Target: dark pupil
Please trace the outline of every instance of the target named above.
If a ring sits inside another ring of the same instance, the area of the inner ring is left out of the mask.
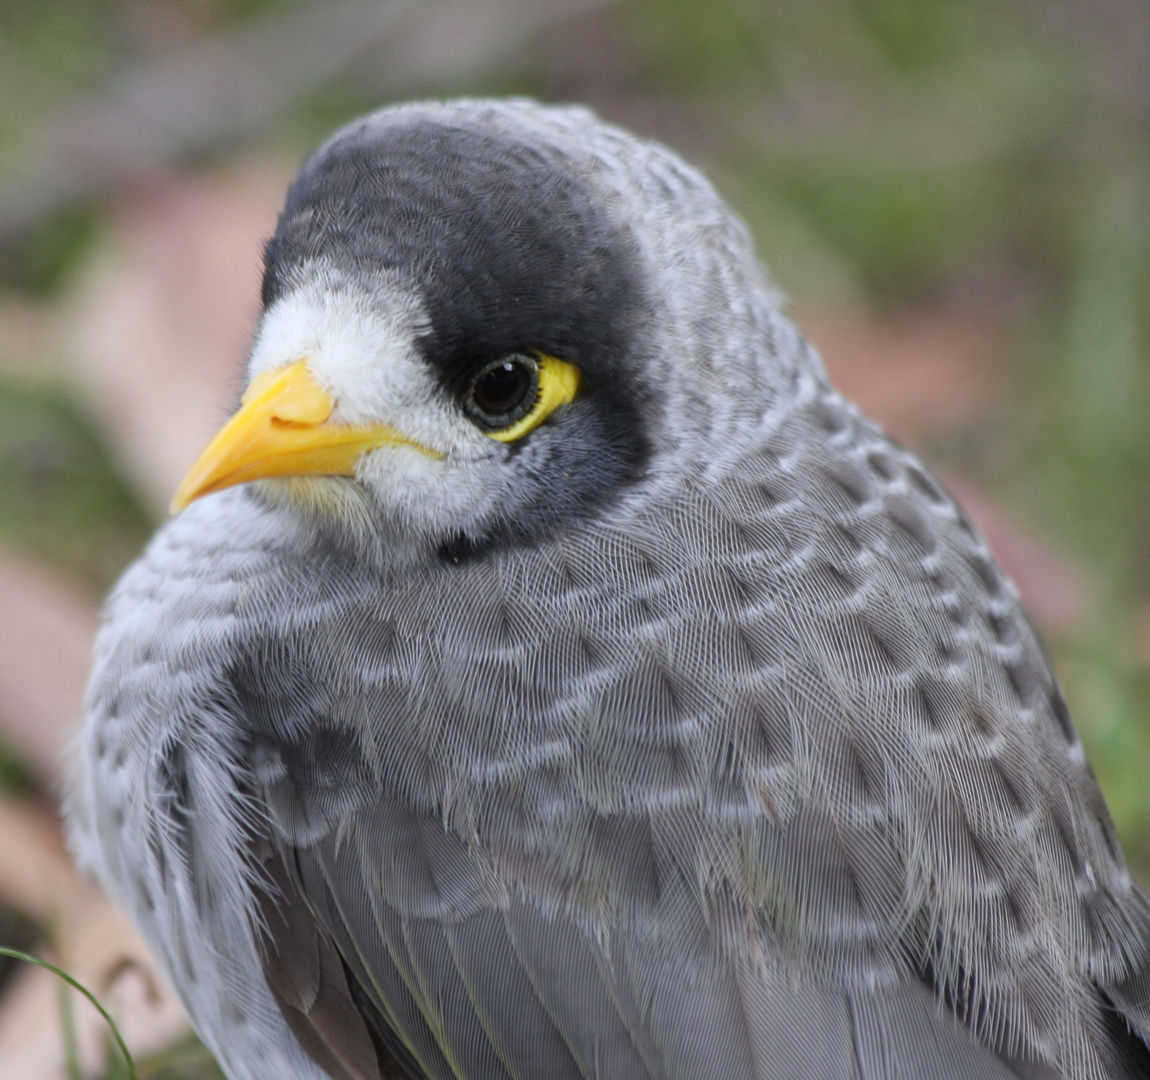
[[[493,415],[498,415],[510,412],[522,402],[530,386],[531,378],[530,374],[522,365],[511,362],[505,362],[483,374],[476,382],[473,392],[474,401],[483,412]]]

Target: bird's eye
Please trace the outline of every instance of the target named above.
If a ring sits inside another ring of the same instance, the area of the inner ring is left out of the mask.
[[[465,410],[490,438],[504,442],[514,442],[535,429],[558,408],[574,400],[582,384],[581,370],[575,365],[542,353],[534,355],[511,353],[483,367],[474,379],[464,399]]]
[[[539,383],[539,368],[535,358],[515,352],[485,366],[476,377],[465,400],[468,412],[486,429],[502,429],[514,424],[530,411],[538,395]]]

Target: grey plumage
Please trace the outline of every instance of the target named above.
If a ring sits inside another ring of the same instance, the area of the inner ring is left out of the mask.
[[[284,484],[227,491],[199,502],[166,526],[112,594],[100,640],[71,818],[76,850],[129,909],[158,952],[198,1028],[234,1078],[295,1077],[910,1078],[1150,1076],[1150,902],[1130,881],[1104,803],[1039,643],[986,546],[936,481],[827,385],[817,357],[782,315],[741,230],[703,179],[668,152],[573,111],[521,103],[462,102],[385,110],[338,136],[303,170],[270,250],[261,356],[301,297],[360,319],[375,311],[404,348],[428,432],[465,430],[447,408],[484,334],[493,350],[537,346],[581,363],[586,393],[517,445],[463,443],[416,488],[396,481],[395,451],[376,450],[354,481],[318,481],[309,502]],[[493,254],[505,242],[545,255],[510,293]],[[386,191],[361,179],[398,160]],[[487,249],[472,250],[472,201]],[[465,296],[456,266],[471,251]]]

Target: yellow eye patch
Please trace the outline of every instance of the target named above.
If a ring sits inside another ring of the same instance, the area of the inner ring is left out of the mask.
[[[579,390],[582,378],[580,369],[575,365],[545,354],[539,354],[533,359],[537,367],[538,388],[534,403],[526,414],[506,428],[484,432],[491,438],[503,442],[516,441],[535,429],[560,406],[574,400]]]

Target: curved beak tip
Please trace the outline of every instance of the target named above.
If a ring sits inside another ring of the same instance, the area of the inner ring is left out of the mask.
[[[359,459],[366,451],[384,446],[407,445],[438,459],[443,456],[386,426],[358,427],[329,422],[334,402],[313,377],[303,360],[257,376],[242,399],[241,407],[221,429],[185,475],[170,504],[170,512],[176,515],[201,496],[238,484],[273,477],[317,475],[354,477]]]

